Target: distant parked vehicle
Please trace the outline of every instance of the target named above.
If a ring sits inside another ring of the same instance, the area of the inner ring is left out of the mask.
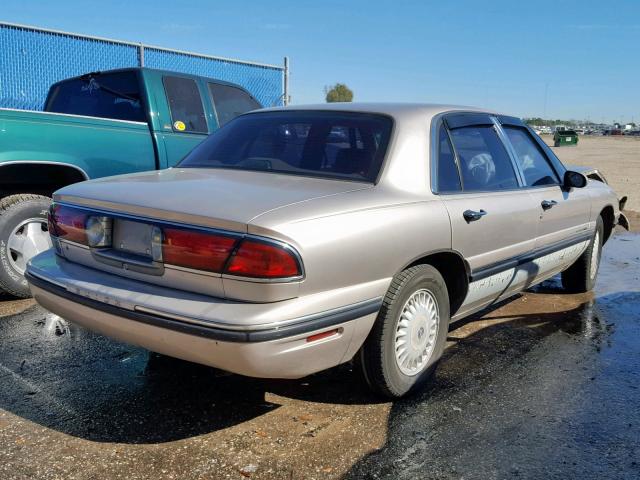
[[[611,136],[621,136],[623,135],[623,131],[620,129],[610,129],[604,131],[604,135]]]
[[[26,274],[37,302],[67,320],[154,351],[249,376],[297,378],[355,359],[371,389],[398,398],[419,387],[432,375],[446,343],[450,321],[461,319],[559,273],[567,291],[586,292],[594,286],[603,247],[617,224],[628,225],[615,194],[600,175],[596,181],[564,166],[548,147],[520,119],[466,107],[401,104],[332,104],[267,110],[241,115],[195,148],[176,168],[78,183],[55,192],[49,219],[54,248],[31,259]]]
[[[52,193],[61,187],[92,178],[170,167],[174,165],[209,134],[238,115],[262,107],[247,91],[237,85],[212,79],[179,73],[141,68],[126,69],[91,73],[61,81],[51,86],[43,112],[0,109],[0,289],[21,297],[29,296],[27,283],[23,276],[27,262],[32,256],[51,247],[47,228],[46,215]]]

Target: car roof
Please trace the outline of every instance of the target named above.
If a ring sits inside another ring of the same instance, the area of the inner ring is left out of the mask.
[[[398,118],[417,115],[430,117],[441,113],[454,111],[496,113],[486,109],[470,106],[443,104],[421,103],[402,103],[398,102],[390,103],[378,102],[374,103],[364,102],[337,102],[333,103],[300,105],[291,105],[284,107],[273,107],[260,110],[260,112],[269,111],[293,111],[297,110],[332,111],[385,114]]]

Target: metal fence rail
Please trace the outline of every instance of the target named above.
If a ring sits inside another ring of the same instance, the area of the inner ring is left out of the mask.
[[[205,76],[236,83],[244,87],[265,106],[280,105],[288,101],[287,83],[288,63],[285,58],[285,66],[271,65],[168,49],[160,47],[83,35],[22,25],[0,22],[0,107],[34,110],[41,110],[50,85],[60,80],[89,72],[119,68],[142,66]]]

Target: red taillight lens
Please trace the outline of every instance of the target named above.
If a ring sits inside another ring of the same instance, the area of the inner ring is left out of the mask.
[[[164,263],[190,268],[215,272],[221,272],[237,240],[233,237],[211,234],[188,230],[163,228],[164,238],[162,248],[162,254]]]
[[[87,245],[86,226],[86,222],[88,215],[84,210],[77,209],[57,204],[53,204],[49,210],[48,221],[48,226],[50,234],[59,238],[82,244]]]
[[[236,253],[232,258],[226,270],[226,273],[240,276],[262,278],[283,278],[299,276],[301,273],[299,264],[292,252],[285,248],[275,245],[252,240],[244,239]]]

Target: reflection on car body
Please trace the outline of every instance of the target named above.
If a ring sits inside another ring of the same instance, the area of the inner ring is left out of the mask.
[[[559,273],[567,290],[586,291],[593,288],[602,248],[620,217],[617,197],[605,182],[588,180],[583,174],[567,169],[537,135],[519,119],[477,109],[428,105],[347,104],[268,109],[239,116],[206,140],[173,169],[85,182],[57,191],[49,218],[54,249],[32,259],[27,274],[35,299],[46,308],[72,322],[158,352],[249,376],[297,378],[355,359],[369,385],[382,394],[397,398],[419,387],[431,375],[444,348],[449,322],[460,319]]]

